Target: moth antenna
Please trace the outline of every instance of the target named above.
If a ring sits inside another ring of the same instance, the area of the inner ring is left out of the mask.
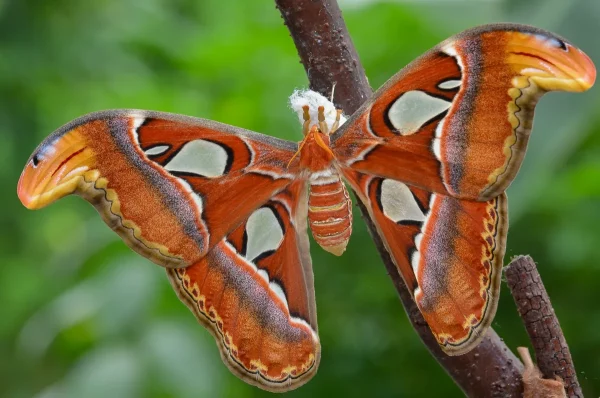
[[[297,151],[296,152],[292,157],[287,164],[286,168],[290,168],[289,167],[292,162],[300,153],[302,149],[305,144],[308,137],[308,135],[307,133],[302,141],[301,141]],[[305,125],[310,122],[308,121],[310,120],[306,121],[305,120]]]
[[[340,123],[341,113],[342,115],[342,111],[341,109],[337,109],[336,112],[336,118],[331,128],[330,134],[331,133],[335,132],[338,128]]]
[[[332,86],[331,94],[330,98],[330,102],[333,103],[334,94],[337,83],[338,82],[334,82]]]

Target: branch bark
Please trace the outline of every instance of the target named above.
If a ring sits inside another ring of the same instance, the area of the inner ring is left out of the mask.
[[[274,0],[293,39],[309,79],[311,89],[329,97],[335,83],[334,103],[347,114],[352,114],[372,93],[359,58],[353,45],[336,1],[332,0]],[[473,350],[463,356],[448,356],[442,352],[415,303],[409,290],[395,267],[363,205],[359,201],[358,205],[379,253],[392,280],[411,323],[429,351],[468,397],[516,397],[522,394],[521,376],[524,366],[491,328],[482,342]]]
[[[535,263],[530,256],[518,256],[505,269],[507,282],[518,309],[519,314],[524,323],[526,329],[532,343],[537,361],[537,365],[545,378],[553,380],[557,375],[564,381],[567,397],[583,397],[571,356],[567,343]]]

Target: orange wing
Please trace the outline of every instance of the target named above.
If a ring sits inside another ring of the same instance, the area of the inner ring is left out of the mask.
[[[68,124],[46,139],[32,155],[21,177],[18,189],[19,198],[28,208],[40,208],[70,193],[79,194],[94,205],[107,223],[136,251],[168,269],[169,278],[180,298],[215,337],[225,363],[238,376],[250,383],[272,391],[285,391],[303,384],[316,372],[320,357],[312,272],[307,231],[307,182],[297,177],[298,169],[286,165],[297,150],[296,144],[206,120],[153,112],[122,110],[90,114]]]
[[[317,334],[317,324],[306,217],[307,207],[307,188],[305,182],[297,181],[250,214],[244,222],[218,244],[200,261],[187,268],[167,270],[170,280],[180,298],[215,337],[225,364],[237,375],[249,383],[274,391],[286,391],[302,385],[312,377],[317,369],[320,357],[320,346]]]
[[[488,25],[466,31],[445,41],[409,65],[392,78],[331,137],[331,145],[341,171],[366,205],[386,246],[436,338],[448,354],[462,354],[476,345],[493,319],[497,304],[507,229],[507,203],[504,193],[520,167],[532,125],[534,107],[541,96],[549,90],[584,91],[593,85],[596,73],[593,63],[582,51],[552,33],[521,25]]]
[[[413,292],[417,304],[434,335],[445,352],[451,355],[457,355],[467,352],[476,346],[493,320],[498,302],[500,280],[508,225],[506,196],[502,194],[486,202],[462,200],[412,187],[395,180],[371,176],[353,171],[346,171],[344,175],[367,208],[389,253],[408,286]]]
[[[228,233],[240,224],[249,214],[287,186],[296,176],[297,170],[286,165],[297,149],[297,144],[207,120],[155,112],[131,110],[118,110],[90,114],[74,121],[55,132],[40,145],[29,160],[19,181],[18,192],[21,201],[29,208],[40,208],[70,193],[79,194],[95,206],[107,224],[116,231],[131,248],[160,265],[167,267],[189,266],[199,260]]]
[[[333,150],[342,167],[397,180],[431,191],[461,198],[486,201],[504,192],[516,174],[522,162],[532,125],[534,108],[541,95],[550,90],[584,91],[594,84],[596,72],[592,61],[578,48],[549,32],[522,25],[488,25],[466,31],[445,41],[406,67],[393,77],[331,137]]]

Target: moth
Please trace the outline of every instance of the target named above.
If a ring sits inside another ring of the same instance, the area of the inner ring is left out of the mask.
[[[397,73],[346,121],[328,105],[309,100],[302,109],[303,139],[298,144],[204,119],[165,113],[135,110],[114,110],[89,114],[66,124],[44,140],[29,159],[18,183],[18,197],[27,208],[38,209],[66,195],[76,193],[94,205],[106,223],[135,251],[165,268],[176,293],[215,338],[225,364],[242,380],[270,391],[286,391],[302,385],[316,373],[321,351],[318,334],[312,269],[307,228],[321,247],[338,256],[344,251],[352,231],[351,200],[344,182],[348,184],[367,208],[379,234],[441,348],[450,355],[460,355],[472,349],[481,340],[495,315],[508,226],[506,189],[513,180],[523,160],[532,125],[534,106],[545,92],[555,90],[582,92],[592,87],[597,73],[591,60],[578,48],[550,32],[522,25],[501,24],[473,28],[444,41]]]

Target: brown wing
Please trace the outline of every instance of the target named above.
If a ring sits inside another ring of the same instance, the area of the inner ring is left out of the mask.
[[[508,225],[506,196],[503,194],[486,202],[463,200],[422,190],[394,180],[365,175],[354,171],[346,171],[345,176],[367,208],[387,249],[408,287],[412,290],[417,304],[434,335],[445,352],[451,355],[463,354],[476,346],[493,320],[498,302],[500,280]]]
[[[583,91],[591,87],[597,75],[593,63],[582,51],[552,33],[522,25],[487,25],[464,32],[445,41],[406,67],[393,77],[348,121],[332,136],[332,148],[341,166],[369,174],[398,180],[430,191],[461,198],[486,201],[502,193],[514,178],[522,162],[532,125],[534,107],[541,96],[549,90]]]
[[[77,193],[94,204],[108,225],[116,231],[130,247],[158,264],[168,267],[188,266],[196,262],[252,212],[289,184],[296,176],[297,170],[286,165],[297,149],[297,144],[206,120],[163,113],[131,110],[118,110],[91,114],[78,119],[63,127],[46,139],[34,153],[27,164],[19,182],[18,195],[27,208],[40,208],[70,193]]]
[[[320,357],[312,274],[306,227],[307,195],[306,184],[298,180],[253,212],[243,223],[218,244],[200,261],[187,268],[167,270],[171,282],[180,298],[215,337],[225,363],[235,374],[249,383],[271,391],[284,391],[296,388],[310,379],[316,371]]]

